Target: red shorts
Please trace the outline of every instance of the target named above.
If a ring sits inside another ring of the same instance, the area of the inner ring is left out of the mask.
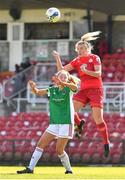
[[[81,102],[82,104],[83,102],[83,106],[86,106],[87,103],[90,103],[91,107],[98,107],[103,108],[103,88],[88,88],[90,89],[85,89],[81,90],[77,93],[74,95],[73,99]]]

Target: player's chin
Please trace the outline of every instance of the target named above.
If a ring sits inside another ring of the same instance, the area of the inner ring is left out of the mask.
[[[59,86],[59,83],[57,81],[53,81],[53,84],[57,86]]]
[[[84,56],[80,53],[78,53],[78,56],[80,57]]]

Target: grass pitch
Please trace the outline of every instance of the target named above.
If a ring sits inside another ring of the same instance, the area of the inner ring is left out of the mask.
[[[64,174],[65,171],[63,167],[36,167],[35,170],[34,174],[26,174],[20,175],[22,174],[16,174],[17,169],[18,170],[22,170],[24,167],[18,167],[8,166],[10,167],[4,166],[0,166],[0,180],[6,180],[10,179],[17,180],[29,180],[27,179],[34,180],[39,180],[37,179],[46,180],[53,180],[57,179],[64,180],[121,180],[125,179],[125,167],[73,167],[73,170],[74,174]]]

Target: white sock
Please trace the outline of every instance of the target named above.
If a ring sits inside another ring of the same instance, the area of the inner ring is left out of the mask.
[[[34,151],[29,164],[28,168],[32,170],[33,170],[37,163],[41,157],[43,153],[43,149],[42,149],[38,147],[36,147],[35,151]]]
[[[69,158],[66,152],[64,151],[64,152],[62,155],[58,155],[58,156],[60,159],[62,164],[65,168],[67,171],[72,171],[72,169],[70,163]]]

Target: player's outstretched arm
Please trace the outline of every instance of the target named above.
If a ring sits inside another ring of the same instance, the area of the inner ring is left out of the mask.
[[[63,69],[69,72],[70,71],[74,69],[70,64],[68,64],[64,66],[62,64],[61,60],[60,55],[57,51],[53,51],[53,56],[55,57],[56,61],[57,71],[59,71]]]
[[[63,69],[64,69],[64,68],[61,61],[60,54],[56,51],[54,49],[53,53],[52,53],[55,58],[57,67],[57,71],[59,71]]]
[[[36,83],[30,80],[29,82],[28,82],[33,93],[38,95],[42,96],[47,94],[47,89],[39,89],[36,87]]]

